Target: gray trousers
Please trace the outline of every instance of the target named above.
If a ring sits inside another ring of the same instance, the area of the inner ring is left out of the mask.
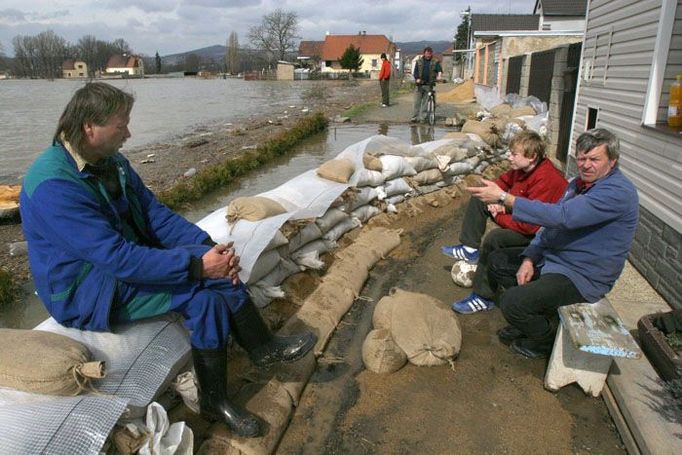
[[[421,121],[425,120],[428,95],[431,89],[431,85],[418,85],[415,93],[413,113],[413,118],[417,120]]]

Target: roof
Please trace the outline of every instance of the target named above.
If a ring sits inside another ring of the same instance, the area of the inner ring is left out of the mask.
[[[75,70],[75,61],[71,59],[64,61],[62,67],[63,70]]]
[[[298,55],[301,57],[305,57],[320,56],[322,53],[322,48],[324,44],[324,41],[301,41],[299,45]]]
[[[538,7],[541,6],[543,15],[548,16],[586,16],[587,6],[587,0],[537,0],[534,8],[534,12],[538,12]]]
[[[136,56],[130,56],[117,54],[110,57],[107,63],[106,68],[134,68],[140,66],[139,62],[139,58]]]
[[[472,31],[498,31],[539,30],[539,15],[529,15],[513,14],[509,15],[493,14],[472,14],[471,18],[472,22]]]
[[[384,35],[373,35],[360,34],[356,35],[326,35],[322,51],[322,60],[339,60],[345,51],[351,44],[355,47],[360,49],[360,54],[372,54],[389,53],[393,43]]]

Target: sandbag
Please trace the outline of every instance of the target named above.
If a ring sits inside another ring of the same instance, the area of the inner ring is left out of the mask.
[[[405,157],[406,161],[412,166],[417,173],[421,172],[425,170],[437,168],[438,167],[438,163],[436,159],[432,157],[418,156],[414,157]]]
[[[380,209],[374,206],[370,205],[364,205],[352,211],[350,215],[355,218],[359,220],[361,223],[365,223],[366,221],[382,212]]]
[[[248,280],[248,283],[254,283],[258,281],[274,269],[278,264],[282,258],[276,248],[262,253],[255,262]]]
[[[366,368],[376,373],[382,374],[395,372],[404,366],[407,362],[407,355],[394,341],[389,330],[385,329],[377,329],[369,332],[362,346],[362,356],[363,362]]]
[[[323,235],[323,239],[331,241],[336,241],[343,235],[347,232],[361,225],[360,221],[356,218],[350,217],[342,221],[335,226]]]
[[[305,226],[301,229],[289,239],[288,247],[288,251],[291,252],[298,250],[299,248],[308,243],[318,239],[322,236],[322,232],[318,225],[314,222],[311,222]]]
[[[363,164],[366,170],[375,171],[381,172],[383,168],[382,163],[377,157],[366,153],[363,156]]]
[[[426,185],[434,183],[438,181],[442,180],[442,175],[440,169],[430,169],[419,172],[416,176],[409,177],[409,179],[419,185]]]
[[[375,135],[366,144],[364,152],[372,156],[378,157],[384,155],[407,156],[412,156],[411,145],[397,138],[381,135]]]
[[[490,108],[491,115],[492,114],[497,117],[507,117],[509,116],[509,112],[512,110],[512,106],[508,104],[504,103],[496,106],[491,109]]]
[[[530,106],[523,106],[510,110],[508,114],[509,117],[512,118],[520,117],[528,115],[534,116],[537,114],[534,108]]]
[[[383,189],[386,195],[387,196],[392,196],[398,194],[408,194],[412,192],[412,187],[402,178],[398,178],[385,182]]]
[[[494,124],[481,122],[474,120],[468,120],[463,126],[461,131],[467,133],[473,133],[479,136],[489,145],[493,147],[498,147],[500,142],[498,134]]]
[[[326,162],[319,166],[316,172],[318,176],[333,181],[341,183],[347,183],[355,170],[354,164],[349,159],[334,159]]]
[[[472,287],[473,278],[475,274],[477,268],[477,264],[471,264],[466,261],[461,260],[456,262],[453,266],[451,270],[451,276],[455,284],[461,287],[468,288]]]
[[[385,180],[389,180],[403,176],[411,176],[417,174],[414,169],[404,157],[391,155],[384,155],[379,158],[383,165],[382,173]]]
[[[19,194],[22,186],[17,185],[0,185],[0,219],[7,218],[13,218],[19,215]]]
[[[364,187],[359,189],[352,189],[347,195],[347,200],[344,206],[340,207],[343,211],[349,213],[359,207],[367,204],[379,196],[377,189],[370,187]]]
[[[85,345],[64,335],[38,330],[0,329],[0,386],[33,393],[63,396],[74,396],[85,390],[94,390],[90,380],[103,378],[105,374],[105,363],[100,361],[91,361],[91,353]]]
[[[456,315],[449,307],[433,297],[423,294],[414,293],[395,288],[392,294],[381,299],[390,299],[392,303],[391,333],[394,340],[399,347],[404,350],[410,362],[416,365],[425,366],[432,366],[445,364],[451,362],[459,353],[461,346],[461,329]]]
[[[384,177],[381,171],[372,170],[364,169],[359,169],[354,177],[355,185],[357,187],[371,186],[373,187],[381,185],[384,181]]]
[[[241,219],[249,221],[257,221],[274,216],[282,214],[286,212],[285,208],[277,202],[268,198],[260,196],[252,196],[248,197],[238,197],[231,201],[227,208],[227,214],[226,216],[228,223],[232,224]]]
[[[268,251],[286,245],[289,241],[283,233],[279,230],[277,230],[274,235],[272,239],[265,248],[264,251]]]
[[[316,219],[315,222],[318,226],[323,234],[329,231],[333,227],[343,220],[348,218],[350,216],[343,211],[337,208],[332,207],[327,210],[324,215]]]
[[[454,176],[468,173],[472,171],[474,167],[471,163],[467,162],[456,162],[458,163],[453,163],[448,166],[441,174],[445,177],[450,177]]]

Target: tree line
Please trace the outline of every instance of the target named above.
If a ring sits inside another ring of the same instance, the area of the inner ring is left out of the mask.
[[[104,71],[110,56],[117,54],[131,54],[132,50],[129,44],[122,38],[109,42],[97,39],[94,35],[86,35],[79,39],[75,44],[71,43],[51,30],[48,30],[31,36],[17,35],[12,40],[14,55],[12,66],[13,73],[18,77],[55,79],[62,76],[62,66],[65,61],[71,59],[86,62],[88,69],[88,76],[92,78],[99,71]]]

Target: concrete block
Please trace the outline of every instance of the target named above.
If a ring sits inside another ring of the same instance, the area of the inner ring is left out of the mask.
[[[636,230],[635,235],[635,242],[639,243],[643,246],[648,246],[650,240],[652,235],[651,231],[652,230],[642,223],[639,223]]]
[[[656,271],[659,276],[661,280],[665,281],[671,284],[677,283],[682,279],[681,274],[675,271],[668,262],[663,259],[659,259],[655,267]]]
[[[663,240],[670,245],[676,247],[678,252],[680,250],[682,242],[682,234],[681,234],[671,227],[666,224],[663,229],[662,236]]]

